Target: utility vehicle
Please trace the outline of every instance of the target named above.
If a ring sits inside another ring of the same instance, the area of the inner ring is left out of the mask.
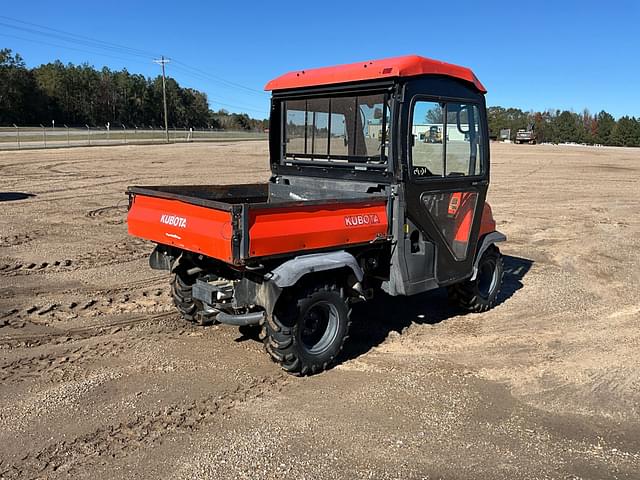
[[[485,311],[495,305],[504,270],[496,243],[506,239],[498,231],[486,198],[489,181],[489,145],[484,94],[486,90],[470,69],[416,56],[406,56],[339,66],[290,72],[269,82],[264,89],[272,91],[269,137],[271,176],[267,182],[258,184],[129,187],[128,233],[157,243],[150,257],[150,268],[170,270],[173,301],[185,319],[202,323],[215,322],[239,326],[260,324],[266,352],[288,372],[302,376],[322,371],[333,363],[349,335],[351,303],[368,300],[378,291],[392,296],[411,295],[446,286],[451,298],[469,312]],[[440,125],[444,134],[440,143],[419,141],[416,125]]]

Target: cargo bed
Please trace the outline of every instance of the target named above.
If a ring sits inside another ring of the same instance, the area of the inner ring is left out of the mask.
[[[175,186],[129,186],[130,208],[127,221],[129,233],[158,243],[201,254],[240,266],[250,259],[297,252],[356,245],[386,238],[388,233],[387,194],[379,192],[373,193],[323,188],[314,188],[272,183],[258,184]]]

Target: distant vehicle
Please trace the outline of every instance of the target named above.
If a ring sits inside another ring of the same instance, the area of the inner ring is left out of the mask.
[[[442,143],[442,133],[437,126],[430,126],[428,134],[429,135],[425,136],[425,142],[428,143]]]
[[[519,144],[523,143],[534,144],[536,143],[535,131],[531,128],[528,129],[519,129],[516,134],[515,144]]]

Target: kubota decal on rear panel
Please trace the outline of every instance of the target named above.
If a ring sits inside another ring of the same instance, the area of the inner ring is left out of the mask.
[[[231,246],[232,230],[230,213],[210,208],[202,207],[178,201],[158,198],[141,195],[136,195],[128,215],[128,230],[130,234],[159,243],[203,254],[232,263]]]

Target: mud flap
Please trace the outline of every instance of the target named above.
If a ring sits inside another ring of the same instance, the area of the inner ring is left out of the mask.
[[[149,258],[149,264],[152,269],[159,270],[166,270],[171,271],[172,266],[175,261],[175,257],[168,252],[164,246],[157,245],[154,249]]]

